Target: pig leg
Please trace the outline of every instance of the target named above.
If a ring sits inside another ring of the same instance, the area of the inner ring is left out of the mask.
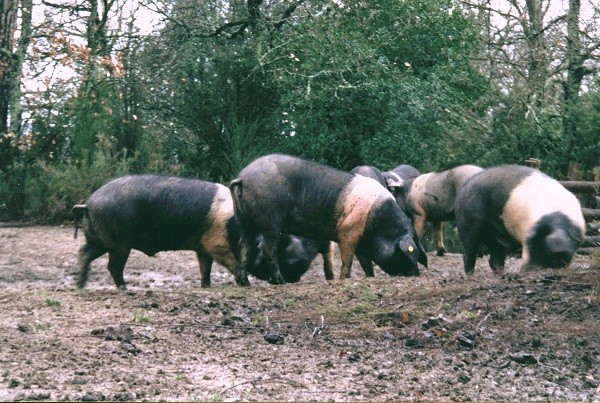
[[[201,278],[201,287],[206,288],[210,287],[211,283],[210,278],[213,260],[211,257],[200,252],[195,252],[199,263]]]
[[[444,256],[445,252],[446,252],[445,247],[443,240],[443,222],[439,222],[434,224],[434,232],[437,252],[437,256]]]
[[[366,277],[374,277],[373,265],[371,259],[365,257],[357,254],[358,255],[356,255],[366,275]]]
[[[248,279],[248,267],[255,263],[257,246],[256,245],[256,233],[245,230],[240,227],[239,256],[239,263],[234,266],[235,268],[234,275],[236,283],[240,286],[250,286],[250,283]]]
[[[352,262],[353,262],[353,258],[356,246],[356,242],[340,241],[339,244],[341,259],[342,263],[340,271],[340,279],[350,278]]]
[[[265,260],[269,268],[270,274],[269,283],[274,284],[284,284],[286,283],[282,276],[280,272],[277,256],[277,252],[279,240],[279,236],[265,233],[263,236],[263,242],[262,249],[265,255]]]
[[[463,254],[463,262],[464,266],[465,274],[469,275],[473,275],[477,256],[480,247],[481,241],[481,233],[478,229],[473,226],[465,228],[459,233],[463,246],[464,251]]]
[[[88,280],[90,267],[91,262],[102,255],[108,251],[105,248],[97,244],[88,242],[81,247],[79,251],[79,263],[80,273],[77,285],[78,288],[84,288]]]
[[[524,270],[528,268],[530,265],[530,254],[529,247],[525,241],[522,246],[522,255],[521,253],[522,260],[520,268],[520,270]]]
[[[418,236],[420,240],[421,239],[423,235],[425,223],[425,216],[417,214],[415,214],[413,220],[413,225]]]
[[[333,266],[334,242],[328,242],[327,247],[322,250],[321,252],[323,259],[323,265],[325,277],[328,281],[334,279]]]
[[[492,238],[488,237],[484,242],[488,248],[490,254],[489,263],[490,267],[494,273],[499,274],[504,272],[505,261],[506,255],[506,250],[499,242]]]
[[[131,249],[123,249],[125,250],[110,251],[109,256],[108,269],[114,281],[117,288],[125,290],[126,288],[125,282],[123,277],[123,273],[125,265],[129,256]]]

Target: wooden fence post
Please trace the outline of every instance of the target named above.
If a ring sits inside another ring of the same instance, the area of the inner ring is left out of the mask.
[[[582,211],[586,224],[587,230],[580,248],[578,250],[579,253],[586,254],[591,254],[600,248],[600,232],[598,223],[600,219],[600,206],[598,203],[598,198],[600,195],[600,181],[589,181],[569,180],[567,181],[559,181],[565,188],[573,193],[579,193],[581,199],[588,200],[588,206],[583,206]],[[594,168],[594,174],[600,173]]]
[[[530,158],[524,161],[524,163],[525,165],[539,170],[541,165],[541,160],[534,158]]]

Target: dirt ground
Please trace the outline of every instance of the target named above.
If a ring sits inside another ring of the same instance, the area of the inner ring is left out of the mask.
[[[225,401],[239,400],[282,401],[382,401],[387,400],[482,401],[557,400],[600,401],[600,270],[588,256],[577,256],[570,269],[517,272],[519,259],[510,258],[508,274],[493,276],[484,258],[479,260],[474,277],[466,278],[462,272],[462,257],[455,253],[441,258],[429,253],[429,267],[417,278],[393,278],[377,269],[375,278],[366,278],[356,262],[350,280],[325,281],[320,256],[299,284],[276,286],[252,280],[252,287],[239,288],[225,268],[214,266],[211,289],[201,289],[197,263],[192,252],[163,252],[152,258],[134,251],[124,272],[129,291],[116,291],[106,267],[106,257],[95,260],[87,288],[75,290],[77,252],[84,238],[73,239],[73,227],[0,227],[0,400]]]

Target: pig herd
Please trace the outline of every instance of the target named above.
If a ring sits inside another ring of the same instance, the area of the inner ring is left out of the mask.
[[[79,288],[87,283],[91,261],[108,252],[108,269],[117,287],[126,288],[123,271],[131,250],[136,249],[150,256],[165,250],[191,250],[196,252],[200,268],[202,287],[209,287],[212,262],[216,261],[230,271],[239,285],[249,285],[248,274],[274,284],[298,282],[317,254],[322,254],[325,279],[333,279],[333,243],[338,244],[341,259],[340,278],[350,278],[353,257],[356,256],[367,277],[374,276],[373,263],[390,275],[411,276],[419,275],[418,263],[427,268],[427,256],[420,241],[426,221],[434,225],[437,255],[445,254],[441,223],[454,220],[464,249],[463,257],[465,274],[473,274],[477,256],[485,252],[490,254],[489,265],[494,272],[503,272],[506,254],[522,251],[522,266],[563,267],[570,263],[584,233],[585,224],[578,200],[555,180],[535,169],[517,165],[505,165],[485,169],[472,165],[463,165],[442,172],[422,174],[411,165],[400,165],[391,171],[383,172],[372,166],[361,166],[347,172],[307,160],[280,154],[271,154],[257,159],[244,168],[227,187],[218,183],[160,175],[134,175],[118,178],[99,188],[82,204],[73,207],[76,227],[84,230],[86,241],[79,251]]]

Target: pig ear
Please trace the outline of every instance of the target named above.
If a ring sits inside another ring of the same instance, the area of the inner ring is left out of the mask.
[[[419,242],[415,242],[410,235],[406,235],[399,240],[398,245],[399,249],[416,265],[420,258]]]
[[[404,182],[399,176],[386,173],[385,175],[386,185],[389,191],[395,196],[401,191],[404,186]]]
[[[427,256],[421,243],[417,239],[416,243],[418,252],[419,252],[419,256],[417,260],[420,263],[426,268],[428,267]]]

